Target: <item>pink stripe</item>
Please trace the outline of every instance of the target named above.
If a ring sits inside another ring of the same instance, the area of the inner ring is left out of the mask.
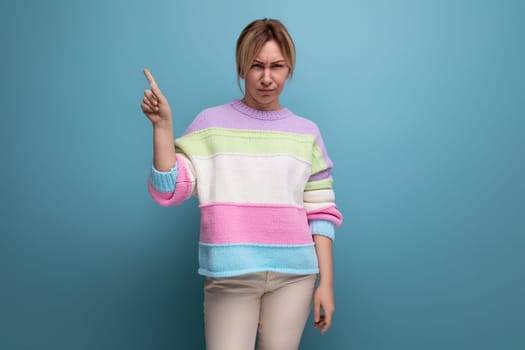
[[[192,192],[193,185],[189,173],[189,171],[182,157],[177,154],[177,162],[178,172],[175,191],[170,193],[157,191],[153,186],[149,178],[148,179],[148,189],[154,201],[163,206],[177,205],[181,203],[185,200],[189,198]]]
[[[336,227],[341,225],[343,219],[342,215],[334,204],[330,206],[314,210],[307,213],[308,220],[316,219],[325,220],[333,222]]]
[[[313,242],[311,233],[308,224],[304,208],[282,205],[259,205],[224,203],[216,203],[201,206],[201,228],[200,241],[204,243],[218,244],[235,243],[280,244],[308,244]]]

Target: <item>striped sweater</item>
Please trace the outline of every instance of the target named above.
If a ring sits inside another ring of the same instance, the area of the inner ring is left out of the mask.
[[[238,99],[230,103],[204,110],[195,119],[180,138],[176,139],[177,163],[171,171],[161,172],[152,167],[148,182],[149,191],[153,199],[161,205],[177,205],[193,195],[197,196],[201,213],[199,248],[199,274],[214,277],[225,277],[263,271],[299,274],[318,273],[318,264],[312,234],[319,234],[334,239],[334,228],[341,224],[342,216],[336,207],[330,172],[332,163],[328,156],[318,128],[313,122],[294,114],[287,108],[276,111],[262,111],[251,108]]]

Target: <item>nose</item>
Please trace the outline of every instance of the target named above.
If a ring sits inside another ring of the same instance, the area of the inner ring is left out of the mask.
[[[271,74],[270,69],[266,68],[263,73],[263,75],[261,81],[262,84],[267,87],[271,85],[272,83]]]

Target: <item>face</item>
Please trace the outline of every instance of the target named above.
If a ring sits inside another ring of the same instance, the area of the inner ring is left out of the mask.
[[[279,97],[289,76],[289,69],[279,46],[276,41],[272,40],[265,43],[249,68],[244,78],[245,82],[245,90],[244,103],[253,108],[261,110],[277,110],[281,109],[279,101]]]

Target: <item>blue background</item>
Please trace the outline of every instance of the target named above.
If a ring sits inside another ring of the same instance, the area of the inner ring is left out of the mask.
[[[176,208],[158,207],[147,194],[146,181],[152,158],[151,125],[138,107],[147,84],[141,69],[150,68],[173,107],[176,135],[181,133],[200,110],[241,96],[235,82],[234,43],[243,27],[255,18],[270,17],[282,19],[297,43],[297,70],[281,98],[284,105],[319,124],[333,162],[337,203],[345,218],[334,245],[335,265],[336,311],[333,328],[323,337],[308,323],[300,349],[525,349],[525,224],[524,205],[525,3],[521,1],[245,1],[8,1],[0,3],[1,76],[0,287],[0,349],[203,349],[202,278],[197,273],[198,208],[195,198]]]

